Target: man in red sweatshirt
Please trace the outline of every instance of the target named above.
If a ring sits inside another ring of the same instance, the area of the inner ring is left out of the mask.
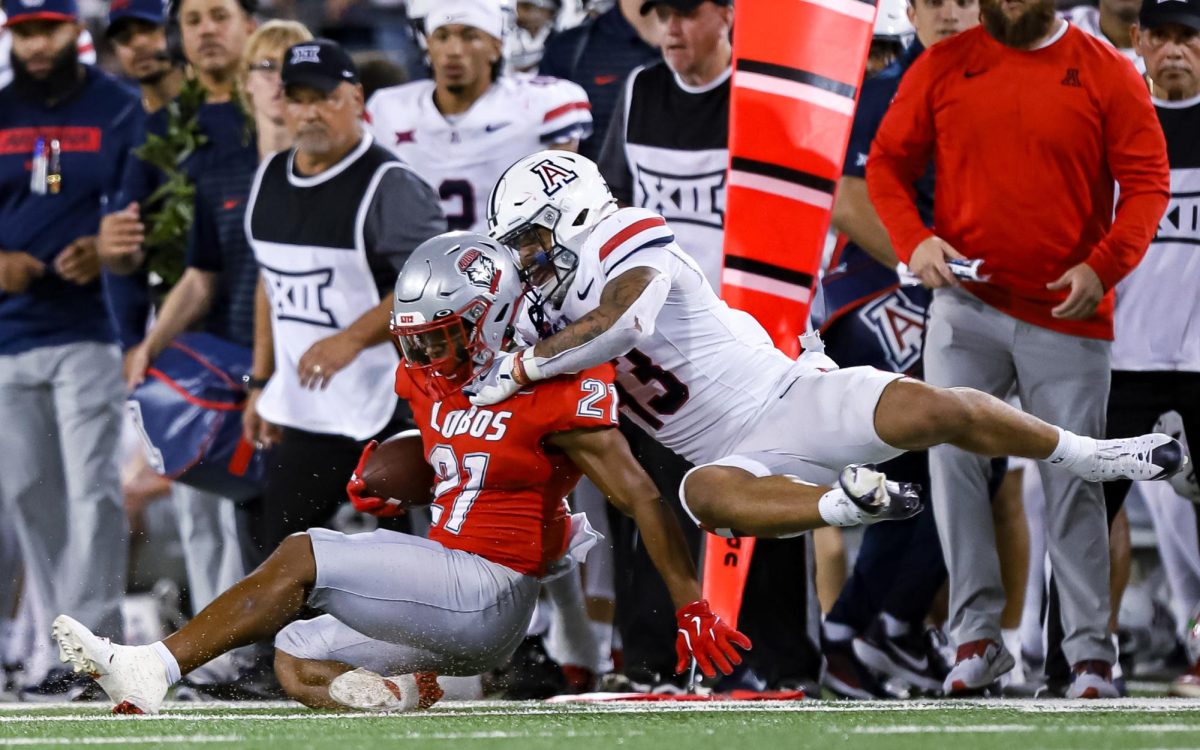
[[[1112,336],[1113,287],[1140,261],[1168,204],[1169,176],[1164,139],[1144,83],[1122,55],[1055,16],[1053,0],[981,0],[982,25],[932,47],[908,71],[876,137],[867,165],[868,190],[900,259],[936,293],[928,317],[925,372],[929,383],[941,386],[970,386],[1004,398],[1014,389],[1026,411],[1084,435],[1104,435]],[[1000,642],[999,617],[1004,600],[987,491],[987,460],[947,446],[931,449],[932,498],[950,577],[950,621],[958,659],[943,688],[951,695],[985,690],[1015,663]],[[1109,697],[1117,694],[1110,677],[1115,651],[1106,631],[1109,610],[1107,530],[1102,491],[1048,465],[1042,469],[1047,498],[1046,525],[1050,557],[1059,585],[1066,657],[1073,666],[1067,697]],[[935,165],[934,230],[920,221],[912,186],[931,158]],[[948,260],[981,259],[984,282],[959,282]]]

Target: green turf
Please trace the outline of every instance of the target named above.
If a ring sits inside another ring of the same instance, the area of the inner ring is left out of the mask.
[[[534,750],[660,750],[782,750],[816,748],[924,749],[933,747],[1025,750],[1070,748],[1079,750],[1173,748],[1200,748],[1200,703],[1132,700],[1106,706],[1043,702],[904,704],[850,704],[809,702],[792,706],[640,705],[626,708],[530,703],[470,705],[453,704],[420,714],[392,716],[331,715],[284,707],[169,707],[164,718],[110,717],[103,708],[47,708],[9,706],[0,711],[0,750],[6,747],[213,747],[354,750],[358,748],[416,748]]]

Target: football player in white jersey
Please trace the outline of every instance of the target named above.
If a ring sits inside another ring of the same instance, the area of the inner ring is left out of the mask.
[[[591,115],[586,93],[576,84],[558,79],[499,76],[505,20],[498,0],[441,0],[425,18],[425,32],[433,78],[384,89],[374,94],[366,106],[371,129],[380,143],[391,148],[439,193],[450,230],[487,231],[485,210],[487,194],[505,169],[517,160],[546,146],[574,151],[579,141],[591,134]]]
[[[679,495],[694,520],[707,529],[766,537],[788,535],[825,525],[850,525],[870,521],[854,505],[833,505],[825,487],[846,464],[887,461],[905,451],[945,444],[986,456],[1018,456],[1049,461],[1089,481],[1167,478],[1187,463],[1179,443],[1168,435],[1153,434],[1122,440],[1097,440],[1057,428],[983,393],[967,388],[939,389],[901,375],[864,366],[840,369],[824,355],[804,355],[796,362],[775,348],[764,329],[750,315],[730,308],[718,298],[661,216],[642,208],[618,208],[594,163],[579,155],[545,151],[520,160],[505,173],[490,195],[488,216],[492,235],[515,251],[530,288],[528,306],[536,345],[503,355],[467,389],[476,405],[495,404],[532,382],[616,359],[623,412],[663,444],[697,465],[684,479]]]

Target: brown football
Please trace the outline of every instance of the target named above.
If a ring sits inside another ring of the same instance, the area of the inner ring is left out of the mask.
[[[435,476],[433,470],[427,462],[419,433],[415,430],[400,433],[382,442],[366,462],[361,477],[365,485],[364,495],[395,500],[402,506],[409,507],[431,504]]]

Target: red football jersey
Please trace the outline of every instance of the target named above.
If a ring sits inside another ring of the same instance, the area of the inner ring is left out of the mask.
[[[537,383],[498,405],[477,408],[460,392],[443,401],[435,402],[413,385],[403,364],[397,370],[396,393],[409,402],[421,432],[424,449],[437,477],[429,538],[529,575],[542,576],[549,563],[565,555],[569,538],[568,509],[564,500],[582,474],[565,455],[554,450],[545,439],[554,433],[576,429],[617,426],[618,409],[613,366],[606,364],[572,376],[563,376]]]

